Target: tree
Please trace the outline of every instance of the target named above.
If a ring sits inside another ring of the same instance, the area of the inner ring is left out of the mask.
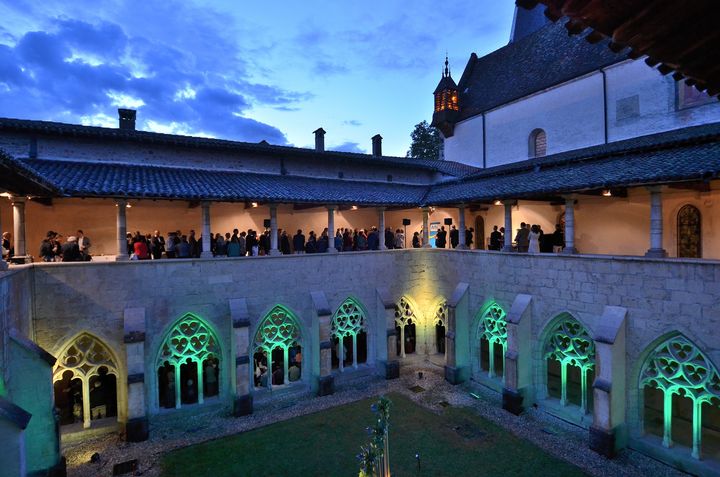
[[[412,143],[405,157],[431,159],[440,159],[440,152],[443,145],[443,141],[438,130],[430,125],[424,120],[415,126],[411,135]]]

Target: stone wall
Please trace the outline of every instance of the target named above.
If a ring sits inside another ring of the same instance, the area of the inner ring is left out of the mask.
[[[14,267],[11,271],[0,272],[0,331],[2,338],[0,342],[0,368],[2,372],[1,378],[6,385],[10,384],[13,378],[10,364],[10,356],[9,333],[12,328],[19,331],[23,336],[31,337],[32,331],[32,275],[31,267],[30,266]]]

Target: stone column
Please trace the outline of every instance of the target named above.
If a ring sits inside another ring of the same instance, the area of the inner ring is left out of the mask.
[[[270,237],[271,245],[269,253],[271,255],[280,255],[280,252],[278,248],[278,235],[277,212],[277,205],[272,203],[269,207],[270,213],[270,224],[271,222],[270,231]]]
[[[505,216],[504,214],[504,226],[505,230],[504,239],[504,245],[501,251],[508,252],[513,252],[512,245],[513,232],[512,225],[512,208],[516,201],[503,200]]]
[[[382,208],[378,208],[379,234],[379,250],[387,250],[387,247],[385,243],[385,215],[384,217],[385,208],[381,207]]]
[[[201,203],[202,213],[202,245],[201,258],[212,258],[211,244],[212,242],[211,230],[210,221],[210,201],[204,201]]]
[[[310,293],[316,315],[318,320],[320,351],[320,365],[318,387],[318,396],[324,396],[334,394],[334,377],[332,373],[332,365],[331,361],[332,349],[331,323],[332,317],[332,313],[326,297],[325,293],[321,291],[314,291]]]
[[[145,333],[146,329],[145,308],[128,308],[124,310],[124,338],[127,367],[127,409],[126,440],[130,442],[137,442],[147,440],[149,436],[149,423],[145,399],[144,373],[145,367]],[[163,383],[157,383],[159,388]],[[156,363],[151,363],[152,367]]]
[[[377,304],[376,308],[377,314],[378,331],[385,342],[386,346],[384,350],[380,352],[380,359],[385,358],[384,362],[385,366],[385,378],[389,380],[399,378],[399,362],[397,359],[397,340],[395,324],[395,303],[392,299],[388,287],[376,288]]]
[[[663,258],[667,257],[667,253],[663,248],[663,228],[662,203],[661,186],[652,186],[648,188],[650,195],[650,203],[651,207],[650,212],[650,248],[644,256],[654,258]]]
[[[328,206],[328,243],[328,253],[336,253],[339,251],[334,247],[335,229],[335,206]]]
[[[431,246],[429,242],[429,208],[425,207],[422,209],[423,215],[423,243],[422,248],[430,248]]]
[[[626,320],[627,310],[621,307],[611,306],[606,306],[604,310],[594,337],[596,352],[596,376],[592,386],[593,398],[593,423],[589,430],[589,444],[591,449],[607,457],[613,457],[620,441],[625,440],[618,433],[625,428],[626,404]]]
[[[503,392],[503,409],[504,409],[518,416],[523,410],[523,402],[532,386],[532,359],[531,314],[530,303],[532,299],[532,295],[519,294],[515,298],[507,315],[507,345],[505,357]]]
[[[229,299],[233,338],[231,355],[234,359],[234,366],[233,381],[235,385],[235,391],[233,411],[233,415],[237,417],[252,414],[253,410],[253,398],[250,392],[252,384],[251,377],[254,372],[251,365],[250,348],[250,319],[245,298]],[[270,356],[268,356],[268,380],[271,380],[270,361]]]
[[[563,253],[570,254],[576,254],[577,250],[574,245],[575,239],[575,219],[574,215],[575,195],[565,196],[565,233],[564,231],[565,246],[562,251]]]
[[[116,261],[120,261],[129,260],[126,235],[127,231],[126,220],[126,215],[127,201],[123,199],[116,200],[117,214],[117,250]]]
[[[446,365],[444,369],[446,381],[454,385],[462,383],[467,380],[469,369],[469,344],[467,339],[468,333],[469,316],[468,297],[467,291],[470,286],[466,283],[458,283],[451,297],[447,303],[447,322],[445,340]]]
[[[24,262],[26,258],[25,221],[25,207],[26,197],[12,197],[13,219],[14,231],[13,229],[14,239],[14,262]]]
[[[459,220],[458,228],[459,236],[459,243],[457,248],[463,250],[468,249],[466,242],[466,233],[465,210],[465,206],[463,205],[458,206]]]

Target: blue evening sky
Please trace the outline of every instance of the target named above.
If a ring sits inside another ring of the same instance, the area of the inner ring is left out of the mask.
[[[481,56],[507,44],[514,10],[513,0],[314,1],[146,0],[0,0],[0,116],[117,127],[117,107],[138,108],[138,129],[215,137],[312,148],[314,142],[312,131],[319,127],[325,128],[327,149],[369,152],[371,137],[379,132],[384,138],[384,154],[406,155],[413,125],[432,116],[432,93],[438,81],[446,49],[449,53],[453,76],[457,81],[472,51]]]

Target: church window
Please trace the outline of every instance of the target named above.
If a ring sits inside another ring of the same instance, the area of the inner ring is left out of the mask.
[[[117,384],[118,370],[115,358],[107,346],[99,339],[87,333],[82,333],[70,342],[61,353],[53,372],[53,381],[55,406],[58,411],[61,425],[82,423],[84,428],[90,428],[93,421],[117,416]]]
[[[416,353],[416,329],[417,319],[414,307],[407,297],[403,296],[395,306],[395,318],[397,345],[397,356],[404,357],[408,354]]]
[[[497,303],[492,303],[481,313],[477,330],[477,337],[480,347],[479,359],[480,369],[488,373],[488,377],[493,378],[497,376],[504,377],[505,359],[505,353],[507,349],[507,328],[506,313]]]
[[[441,300],[435,307],[434,325],[435,329],[436,351],[439,354],[445,354],[446,350],[445,345],[445,338],[447,327],[447,320],[448,308],[446,300]]]
[[[164,339],[156,364],[158,375],[158,394],[160,407],[179,408],[184,404],[203,403],[205,398],[219,395],[220,351],[217,336],[202,319],[192,314],[187,314],[172,327]]]
[[[289,384],[301,379],[302,362],[301,329],[298,321],[293,313],[281,305],[275,305],[265,316],[258,327],[253,341],[254,347],[254,379],[255,387],[268,387]]]
[[[541,129],[536,129],[530,134],[529,147],[529,157],[542,157],[546,155],[547,151],[547,139],[545,131]]]
[[[347,298],[340,306],[333,315],[331,326],[331,331],[333,343],[332,356],[331,360],[333,368],[343,370],[345,366],[352,366],[356,368],[358,364],[367,362],[367,321],[365,313],[359,304],[351,298]]]
[[[570,403],[579,405],[582,414],[586,414],[589,407],[588,398],[591,394],[588,389],[588,383],[592,383],[594,378],[595,356],[595,348],[594,343],[587,330],[582,324],[569,314],[564,314],[554,320],[544,346],[544,358],[547,363],[547,385],[549,397],[559,398],[561,405],[565,406]]]
[[[692,457],[700,459],[703,450],[716,457],[720,455],[720,445],[716,436],[720,413],[720,379],[717,369],[701,350],[682,335],[676,335],[664,341],[649,354],[643,365],[640,375],[640,388],[643,393],[643,429],[645,433],[662,437],[662,444],[666,447],[671,447],[675,443],[692,448]],[[707,438],[707,446],[703,438]]]
[[[678,211],[677,218],[677,253],[678,257],[695,258],[702,258],[702,252],[701,217],[700,211],[694,206],[689,204],[684,206]]]

